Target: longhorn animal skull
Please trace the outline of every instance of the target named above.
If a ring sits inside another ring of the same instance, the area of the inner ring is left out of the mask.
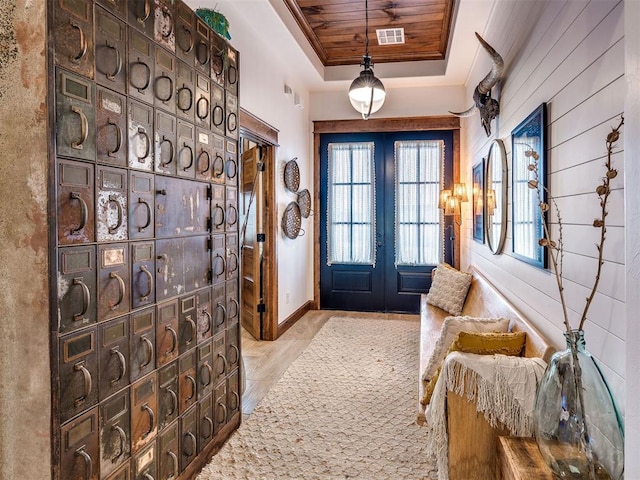
[[[500,109],[499,102],[491,97],[491,90],[502,77],[504,69],[504,63],[502,57],[476,32],[475,34],[481,44],[491,57],[493,65],[490,71],[476,87],[473,95],[474,105],[464,112],[451,112],[453,115],[465,117],[473,114],[475,108],[478,108],[481,118],[481,122],[487,135],[491,136],[491,122],[499,113]]]

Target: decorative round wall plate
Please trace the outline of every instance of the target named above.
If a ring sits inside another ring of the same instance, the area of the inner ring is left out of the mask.
[[[285,235],[291,239],[295,239],[300,234],[301,226],[301,216],[300,207],[296,201],[292,201],[286,207],[282,217],[282,228]]]
[[[285,164],[284,173],[284,180],[286,188],[295,194],[298,190],[300,185],[300,174],[299,167],[297,163],[297,157],[296,157],[289,161]]]
[[[299,191],[297,197],[297,201],[299,205],[302,218],[308,218],[312,214],[311,205],[311,198],[310,193],[308,189],[304,189]]]

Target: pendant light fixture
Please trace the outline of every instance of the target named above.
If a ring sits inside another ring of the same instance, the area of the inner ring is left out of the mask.
[[[373,63],[368,51],[368,0],[365,0],[365,51],[361,65],[364,67],[357,78],[352,82],[348,93],[351,104],[357,111],[361,113],[364,120],[368,119],[372,113],[377,112],[382,106],[384,102],[386,94],[384,86],[380,80],[373,74]]]

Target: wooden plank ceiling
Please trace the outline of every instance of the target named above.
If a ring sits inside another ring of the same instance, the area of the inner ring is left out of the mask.
[[[455,0],[368,0],[369,24],[369,51],[374,63],[429,60],[441,60],[445,58],[452,22]],[[322,62],[326,66],[360,64],[365,48],[365,0],[284,0],[290,10]],[[389,28],[405,28],[405,44],[397,45],[377,45],[376,30]]]

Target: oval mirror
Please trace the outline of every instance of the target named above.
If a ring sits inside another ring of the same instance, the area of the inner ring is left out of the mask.
[[[485,224],[487,242],[490,249],[493,254],[501,254],[506,237],[507,229],[507,161],[504,143],[499,139],[495,139],[491,144],[487,158],[486,164],[485,185],[485,203],[486,207]]]

